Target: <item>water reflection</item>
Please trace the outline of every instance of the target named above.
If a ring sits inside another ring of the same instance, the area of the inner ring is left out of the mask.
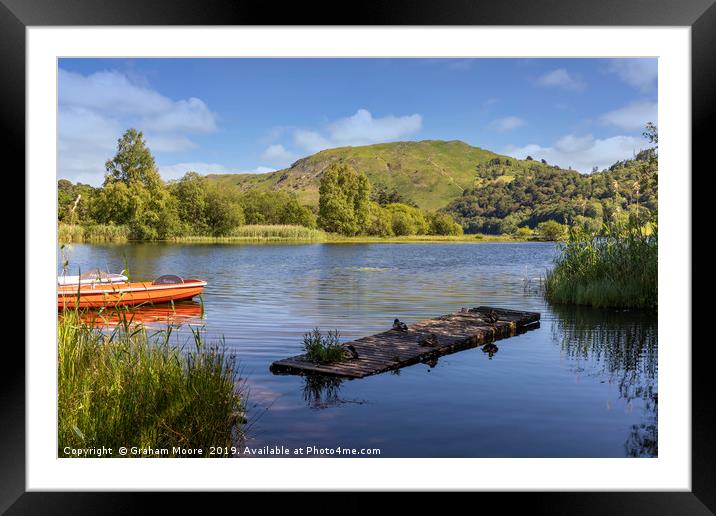
[[[111,328],[121,324],[140,324],[164,328],[169,325],[178,326],[185,324],[202,324],[203,311],[201,303],[189,301],[171,304],[146,305],[128,308],[110,308],[85,311],[81,313],[81,318],[84,323],[94,326]]]
[[[345,380],[341,378],[333,376],[308,374],[303,377],[303,387],[302,392],[304,400],[309,407],[315,409],[323,409],[346,403],[363,404],[365,400],[344,399],[339,396],[342,384]]]
[[[624,401],[627,407],[631,407],[634,400],[642,400],[644,422],[632,425],[625,445],[626,455],[632,457],[654,457],[658,455],[658,343],[657,339],[658,331],[656,314],[638,311],[597,310],[591,308],[555,306],[554,311],[556,316],[552,330],[556,340],[561,343],[562,352],[571,359],[573,371],[579,376],[584,373],[597,377],[617,386],[620,399]]]

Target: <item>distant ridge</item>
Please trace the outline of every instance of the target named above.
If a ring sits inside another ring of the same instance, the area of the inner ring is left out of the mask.
[[[562,170],[534,160],[519,160],[458,141],[425,140],[412,142],[395,142],[353,147],[342,147],[325,150],[298,160],[288,168],[265,174],[208,174],[208,179],[228,185],[233,185],[243,190],[256,189],[261,191],[282,190],[295,193],[303,204],[316,205],[321,174],[332,162],[342,161],[365,173],[374,186],[382,185],[390,190],[395,189],[403,196],[424,209],[435,210],[446,206],[466,190],[479,186],[481,179],[476,172],[478,167],[499,163],[500,174],[495,180],[508,181],[517,176],[524,175],[538,169]]]

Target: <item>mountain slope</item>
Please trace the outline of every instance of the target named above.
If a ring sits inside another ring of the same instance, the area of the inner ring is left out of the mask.
[[[458,141],[397,142],[356,147],[344,147],[325,150],[297,161],[288,168],[267,174],[210,174],[208,178],[226,185],[235,185],[243,191],[251,189],[262,190],[283,190],[296,193],[301,203],[313,205],[318,204],[318,192],[321,174],[332,162],[342,161],[365,173],[374,186],[383,185],[389,190],[394,188],[403,196],[424,209],[435,210],[446,206],[453,200],[463,195],[464,191],[480,185],[486,179],[478,173],[480,169],[490,169],[494,175],[491,180],[510,182],[514,177],[554,168],[536,161],[517,160]]]

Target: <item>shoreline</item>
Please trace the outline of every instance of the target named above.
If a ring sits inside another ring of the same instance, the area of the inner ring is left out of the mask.
[[[196,235],[177,236],[170,238],[152,240],[132,239],[128,237],[128,231],[112,227],[112,231],[94,231],[78,226],[66,226],[61,223],[58,227],[58,244],[85,243],[89,244],[166,243],[188,244],[193,243],[208,244],[246,244],[251,245],[276,243],[295,244],[417,244],[453,243],[457,244],[494,243],[552,242],[535,236],[521,237],[504,234],[500,235],[486,234],[440,235],[412,235],[383,237],[366,235],[348,236],[297,226],[242,226],[244,234],[239,234],[224,236]]]
[[[58,245],[77,244],[212,244],[245,245],[280,244],[309,245],[321,244],[326,245],[365,244],[479,244],[502,243],[558,243],[558,242],[534,238],[530,239],[516,238],[498,235],[470,235],[466,237],[448,237],[442,238],[435,236],[407,237],[389,237],[385,238],[375,237],[329,237],[325,239],[256,238],[234,237],[178,237],[170,239],[156,240],[109,240],[90,239],[63,241],[58,241]]]

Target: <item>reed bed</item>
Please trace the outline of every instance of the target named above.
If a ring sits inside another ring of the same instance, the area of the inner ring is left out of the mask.
[[[572,228],[567,242],[562,245],[553,269],[547,273],[545,280],[545,296],[551,302],[587,305],[598,307],[641,308],[656,308],[658,303],[657,295],[658,269],[658,232],[653,225],[647,229],[642,225],[632,224],[605,226],[600,233],[590,233],[579,227]]]
[[[149,334],[143,325],[132,324],[130,312],[122,316],[122,321],[109,334],[83,322],[79,311],[65,311],[58,320],[58,457],[68,456],[67,447],[75,449],[111,448],[110,456],[122,456],[119,447],[128,447],[128,456],[147,456],[139,451],[132,454],[132,448],[168,451],[163,456],[187,456],[183,450],[203,450],[192,455],[208,456],[212,446],[229,448],[238,444],[242,436],[244,390],[236,369],[235,356],[225,354],[220,346],[206,344],[200,331],[192,329],[193,339],[186,345],[187,349],[170,344],[172,328]]]
[[[228,235],[216,237],[210,236],[182,236],[176,237],[172,240],[179,242],[240,242],[245,241],[249,242],[294,241],[300,241],[321,242],[327,240],[327,235],[324,231],[296,225],[245,225],[234,228]]]
[[[123,225],[103,224],[80,225],[59,223],[58,226],[58,240],[60,243],[83,242],[126,242],[129,238],[129,228]]]

